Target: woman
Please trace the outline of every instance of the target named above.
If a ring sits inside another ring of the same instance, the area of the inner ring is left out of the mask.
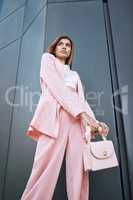
[[[25,190],[20,200],[51,200],[53,196],[54,190],[56,185],[63,160],[64,155],[66,155],[66,174],[67,194],[69,200],[88,200],[89,194],[89,187],[88,172],[85,172],[83,168],[83,149],[85,142],[84,138],[85,126],[88,125],[91,127],[92,138],[95,138],[96,134],[102,134],[107,136],[109,129],[105,123],[96,120],[95,116],[88,103],[85,99],[82,84],[79,76],[77,72],[72,70],[72,61],[74,53],[74,45],[71,39],[67,36],[63,35],[64,36],[57,37],[48,48],[48,51],[44,53],[41,60],[40,77],[41,90],[42,92],[34,115],[26,134],[34,140],[37,141],[37,145],[34,160],[33,166],[30,177],[27,183]]]

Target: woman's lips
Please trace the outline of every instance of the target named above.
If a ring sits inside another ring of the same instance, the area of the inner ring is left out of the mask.
[[[64,51],[60,51],[61,53],[65,53],[66,54],[68,52]]]

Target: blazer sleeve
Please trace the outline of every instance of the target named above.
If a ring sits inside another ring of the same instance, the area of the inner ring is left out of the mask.
[[[76,118],[80,113],[85,112],[86,108],[84,103],[82,103],[78,97],[77,93],[74,93],[66,87],[64,81],[60,76],[55,65],[55,61],[49,53],[45,52],[42,56],[41,63],[40,74],[41,82],[42,84],[43,85],[43,81],[45,82],[51,93],[63,108],[69,112],[72,116]]]
[[[87,101],[88,100],[85,100],[85,104],[87,111],[88,115],[89,113],[93,119],[97,120],[96,117],[89,104]]]
[[[82,101],[85,105],[87,115],[88,113],[93,119],[97,120],[96,119],[95,115],[89,104],[85,98],[83,86],[82,82],[78,73],[79,72],[76,72],[78,77],[78,89],[79,95],[82,100]]]

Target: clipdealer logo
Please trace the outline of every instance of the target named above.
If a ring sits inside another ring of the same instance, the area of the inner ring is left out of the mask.
[[[124,115],[127,115],[128,113],[128,85],[124,85],[126,86],[123,86],[119,89],[115,91],[111,97],[111,104],[113,108]],[[119,94],[121,101],[121,107],[118,106],[120,105],[114,105],[113,100],[114,98],[118,96]]]
[[[29,111],[32,112],[37,105],[38,103],[39,98],[42,96],[40,92],[36,91],[32,91],[26,86],[12,86],[7,89],[5,93],[5,99],[6,103],[10,106],[17,107],[24,106],[28,107]],[[124,115],[127,115],[128,113],[128,85],[124,85],[126,86],[122,86],[119,90],[117,90],[109,97],[112,108],[120,112]],[[98,92],[93,91],[85,92],[85,85],[83,85],[83,89],[85,97],[92,109],[94,109],[96,114],[98,115],[102,115],[102,117],[105,113],[105,107],[102,108],[103,103],[104,99],[103,99],[106,94],[104,91],[96,91]],[[117,98],[118,94],[120,96],[121,102],[121,107],[118,105],[114,104],[114,98]],[[14,91],[14,90],[18,91],[16,93],[15,101],[14,103],[11,99],[11,95]],[[66,97],[68,102],[72,101],[70,96],[68,97]],[[76,106],[76,101],[75,104]],[[91,100],[91,104],[90,102]]]

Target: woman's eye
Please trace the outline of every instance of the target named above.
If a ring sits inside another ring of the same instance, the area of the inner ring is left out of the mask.
[[[59,46],[63,44],[61,43],[58,44]]]

